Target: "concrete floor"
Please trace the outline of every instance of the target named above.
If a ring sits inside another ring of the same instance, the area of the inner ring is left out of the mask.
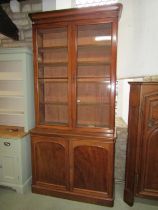
[[[133,207],[129,207],[123,200],[123,185],[121,184],[116,184],[115,195],[115,200],[114,207],[108,207],[91,204],[73,201],[47,196],[35,194],[29,192],[25,194],[18,194],[14,191],[9,189],[1,188],[0,186],[0,210],[104,210],[108,209],[117,210],[158,210],[158,201],[139,199],[137,198],[135,202]]]

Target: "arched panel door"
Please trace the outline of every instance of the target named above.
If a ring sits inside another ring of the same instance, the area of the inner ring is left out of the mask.
[[[146,195],[150,196],[157,196],[158,192],[158,93],[154,93],[149,96],[147,94],[144,98],[144,118],[142,119],[143,127],[143,133],[141,145],[140,150],[140,155],[141,163],[139,169],[140,176],[140,180],[138,184],[138,193],[143,195],[146,196]]]
[[[73,139],[71,142],[71,158],[70,162],[71,168],[71,191],[78,194],[82,196],[83,192],[88,196],[90,195],[96,199],[104,201],[105,199],[109,198],[109,203],[113,201],[111,199],[113,196],[113,187],[112,189],[113,181],[113,174],[114,142],[107,142],[104,140],[90,139],[92,140],[85,139]]]
[[[68,175],[67,171],[68,159],[67,161],[68,153],[68,148],[67,143],[63,138],[57,137],[37,136],[33,136],[32,139],[32,148],[33,168],[33,187],[43,186],[44,187],[49,187],[53,186],[60,189],[66,189],[68,185]]]

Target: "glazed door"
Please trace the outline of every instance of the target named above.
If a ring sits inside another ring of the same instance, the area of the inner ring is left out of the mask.
[[[68,147],[67,142],[64,138],[60,137],[51,137],[37,136],[33,136],[32,139],[32,143],[33,173],[33,187],[43,186],[44,188],[48,188],[48,189],[52,187],[55,189],[66,190],[68,186]]]
[[[73,139],[70,143],[70,152],[71,150],[70,159],[70,181],[71,191],[78,194],[82,196],[83,192],[88,198],[88,194],[95,198],[101,199],[103,200],[109,198],[109,202],[112,201],[113,193],[113,169],[114,147],[114,142],[105,142],[104,140],[90,139],[82,138],[84,139]]]
[[[36,77],[35,81],[36,111],[36,124],[43,126],[54,126],[67,127],[71,126],[71,120],[70,105],[71,101],[70,80],[71,75],[69,66],[70,61],[68,51],[69,45],[68,40],[72,40],[68,38],[69,34],[69,30],[67,25],[59,26],[52,25],[45,28],[41,28],[37,30],[37,34],[35,39],[37,40],[36,44],[35,72],[35,77]]]
[[[115,72],[115,64],[112,60],[112,56],[115,56],[114,49],[113,37],[114,29],[113,30],[114,24],[110,22],[100,24],[92,23],[77,26],[77,63],[76,70],[77,68],[76,77],[76,127],[82,129],[92,129],[99,128],[101,131],[101,128],[106,129],[112,129],[114,126],[114,106]]]
[[[154,197],[158,197],[158,94],[156,91],[155,93],[149,94],[144,97],[144,112],[145,114],[142,120],[143,126],[143,128],[142,147],[140,147],[140,161],[139,172],[140,174],[138,182],[137,193],[141,195],[150,197],[150,196]]]

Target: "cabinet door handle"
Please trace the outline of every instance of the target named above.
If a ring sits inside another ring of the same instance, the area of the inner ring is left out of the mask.
[[[12,144],[9,142],[4,142],[5,147],[6,146],[10,146]]]

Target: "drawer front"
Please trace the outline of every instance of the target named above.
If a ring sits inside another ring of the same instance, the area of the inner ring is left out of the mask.
[[[1,154],[10,154],[8,155],[12,154],[16,154],[17,153],[18,141],[13,139],[0,139],[0,150]]]

